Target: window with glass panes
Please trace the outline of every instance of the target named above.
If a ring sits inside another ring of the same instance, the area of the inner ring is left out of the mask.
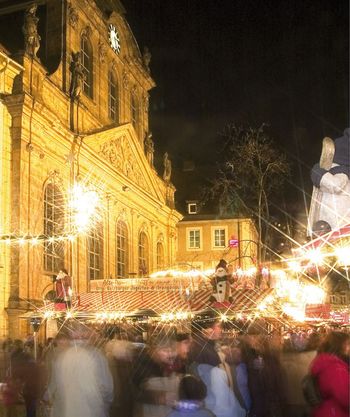
[[[87,240],[88,258],[88,278],[91,280],[99,279],[103,279],[103,244],[102,225],[100,224],[90,230]]]
[[[115,77],[111,71],[109,71],[108,78],[108,83],[109,87],[108,94],[109,116],[113,121],[118,121],[118,88]]]
[[[116,240],[116,251],[117,249],[116,258],[116,274],[117,278],[125,278],[127,273],[127,268],[128,252],[127,248],[128,242],[128,235],[127,228],[126,224],[122,221],[117,221]]]
[[[144,232],[140,232],[139,236],[138,249],[139,269],[139,273],[142,277],[142,275],[146,275],[149,271],[148,259],[149,255],[148,244],[148,239],[145,233]]]
[[[215,229],[214,232],[214,247],[225,247],[226,245],[225,229]]]
[[[164,248],[162,243],[160,242],[158,242],[157,245],[157,269],[160,270],[164,268]]]
[[[81,62],[83,69],[84,74],[83,83],[83,91],[88,97],[93,98],[93,59],[92,48],[90,43],[86,36],[82,36],[81,41]]]
[[[189,248],[192,249],[196,249],[200,248],[200,231],[199,229],[197,230],[190,230],[189,233]]]
[[[50,183],[45,187],[44,198],[44,234],[45,238],[44,245],[44,270],[53,273],[58,273],[60,269],[64,267],[64,242],[54,239],[52,242],[50,238],[56,238],[62,236],[64,229],[64,201],[63,196],[58,187],[54,183]]]

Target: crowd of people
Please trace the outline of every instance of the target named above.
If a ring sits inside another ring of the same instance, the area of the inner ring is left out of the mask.
[[[99,332],[80,322],[66,323],[54,340],[50,338],[42,348],[37,361],[33,359],[32,340],[24,342],[7,340],[2,347],[8,353],[11,379],[20,388],[27,417],[35,417],[41,415],[56,417],[245,417],[349,417],[349,372],[350,334],[344,331],[305,331],[262,333],[253,328],[244,334],[223,332],[223,324],[214,313],[208,312],[200,316],[195,317],[188,332],[178,332],[172,327],[154,328],[146,341],[119,327],[104,328]],[[302,389],[304,376],[309,373],[313,377],[321,400],[312,407],[305,401]],[[16,398],[6,401],[6,394],[2,400],[10,410]]]

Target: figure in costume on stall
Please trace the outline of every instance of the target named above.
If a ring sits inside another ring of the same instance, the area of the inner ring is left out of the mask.
[[[228,271],[227,267],[227,263],[225,260],[221,259],[219,263],[216,267],[215,273],[213,277],[211,282],[213,287],[213,294],[210,296],[209,301],[211,303],[232,303],[233,299],[231,293],[231,277]]]
[[[311,178],[314,186],[310,208],[309,217],[309,234],[316,233],[321,226],[323,229],[336,230],[346,225],[350,224],[350,127],[344,131],[344,135],[334,141],[329,138],[324,137],[320,162],[314,165],[311,172]]]
[[[72,282],[71,278],[68,274],[67,270],[63,269],[61,269],[58,274],[56,278],[55,284],[56,296],[56,303],[65,303],[66,307],[70,308],[71,304],[72,292]]]

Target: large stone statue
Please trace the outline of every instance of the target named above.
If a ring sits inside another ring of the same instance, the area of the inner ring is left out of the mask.
[[[146,135],[144,144],[146,157],[150,165],[153,167],[154,155],[154,143],[152,139],[152,133],[151,133],[146,134]]]
[[[34,4],[28,8],[25,14],[24,23],[22,28],[24,36],[25,44],[25,52],[31,56],[36,57],[37,52],[40,47],[40,42],[41,38],[38,33],[37,29],[39,18],[36,16],[37,4]]]
[[[84,77],[85,76],[83,67],[80,60],[80,52],[75,52],[77,53],[72,53],[72,60],[70,69],[71,71],[71,75],[70,94],[71,98],[75,99],[79,98],[83,87],[83,83]]]
[[[309,218],[309,228],[317,232],[320,226],[329,225],[328,230],[334,230],[350,223],[350,130],[349,128],[344,131],[344,135],[333,142],[330,138],[323,139],[323,146],[320,161],[312,167],[311,177],[314,187],[310,209]]]
[[[165,152],[163,160],[164,168],[163,176],[163,180],[167,182],[170,182],[171,176],[172,166],[167,152]]]
[[[148,72],[150,71],[150,67],[149,67],[151,59],[151,54],[148,48],[149,47],[144,47],[144,49],[142,57],[143,62],[144,66]]]

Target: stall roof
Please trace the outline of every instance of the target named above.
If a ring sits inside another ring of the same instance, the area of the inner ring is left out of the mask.
[[[189,298],[185,293],[178,291],[119,291],[82,293],[73,305],[73,309],[76,311],[93,313],[102,312],[122,312],[126,314],[131,314],[140,310],[145,309],[152,310],[159,314],[174,312],[190,312],[194,313],[210,307],[208,300],[213,291],[207,290],[195,291]],[[260,289],[233,290],[233,302],[229,309],[239,312],[248,313],[252,312],[267,296],[273,292],[273,289],[260,290]],[[54,310],[55,306],[51,303],[43,308],[42,311]]]

